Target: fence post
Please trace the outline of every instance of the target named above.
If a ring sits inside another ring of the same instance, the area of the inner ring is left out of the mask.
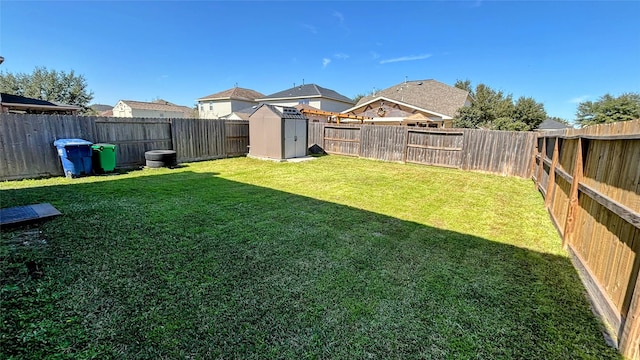
[[[539,189],[541,181],[542,174],[544,170],[544,160],[546,157],[546,141],[547,137],[543,137],[542,146],[541,151],[539,152],[538,173],[536,177],[536,190]],[[546,193],[545,195],[544,194],[546,200]]]
[[[221,138],[223,139],[222,142],[222,147],[221,145],[223,157],[228,158],[230,157],[228,152],[227,149],[227,126],[228,120],[217,120],[223,122],[222,130],[222,134]]]
[[[169,136],[171,140],[171,149],[173,150],[177,150],[175,146],[176,146],[176,142],[174,134],[175,134],[175,130],[174,123],[173,119],[169,119]]]
[[[563,241],[562,245],[565,250],[570,242],[572,242],[576,223],[577,210],[579,206],[578,191],[578,186],[583,176],[583,156],[582,152],[583,142],[581,137],[577,137],[577,141],[572,179],[567,215],[565,222]]]
[[[469,170],[469,147],[470,149],[469,142],[469,136],[470,132],[466,129],[462,129],[462,147],[460,159],[460,169],[465,170]]]
[[[321,141],[321,144],[320,144],[323,150],[326,152],[326,148],[325,133],[326,124],[323,124],[322,128],[321,129],[321,136],[319,140]]]
[[[622,354],[630,359],[640,359],[640,276],[637,277],[630,305],[629,310],[625,319],[619,342],[619,348]]]
[[[407,156],[408,150],[409,132],[409,128],[407,125],[404,130],[405,136],[404,146],[403,153],[403,163],[406,163]]]
[[[555,183],[555,169],[557,165],[559,153],[559,145],[558,145],[560,138],[556,136],[554,143],[554,147],[550,169],[549,174],[546,191],[545,202],[545,207],[549,208],[551,205],[551,201],[553,197],[552,193],[554,189]]]
[[[538,146],[538,136],[539,134],[534,133],[535,139],[533,150],[532,159],[529,171],[529,177],[531,177],[535,176],[535,172],[536,168],[535,169],[536,161],[536,157],[538,154],[537,148]]]
[[[364,127],[367,126],[363,124],[363,125],[360,126],[359,133],[358,153],[358,157],[362,157],[363,139]]]

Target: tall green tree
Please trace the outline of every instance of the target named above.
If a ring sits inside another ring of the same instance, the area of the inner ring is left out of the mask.
[[[454,86],[470,92],[474,100],[470,107],[464,107],[459,110],[457,115],[454,119],[454,126],[465,128],[485,128],[497,130],[524,131],[529,131],[535,129],[546,117],[546,113],[542,104],[536,102],[533,98],[521,97],[514,103],[512,95],[495,90],[484,84],[479,84],[473,89],[469,80],[458,80]]]
[[[625,93],[617,97],[607,94],[603,95],[595,102],[589,101],[583,102],[578,105],[575,122],[582,127],[597,124],[607,123],[640,119],[640,93]]]
[[[13,73],[0,72],[0,92],[34,98],[52,102],[61,103],[78,106],[83,109],[82,113],[88,114],[92,112],[89,106],[94,94],[88,88],[87,82],[83,75],[78,75],[72,70],[68,72],[63,71],[49,70],[45,67],[36,67],[33,72],[29,74],[23,73],[11,74]]]
[[[538,103],[532,97],[520,97],[515,103],[513,110],[512,117],[515,122],[521,122],[525,124],[528,130],[534,130],[548,117],[542,103]]]
[[[373,90],[368,92],[363,93],[359,93],[354,96],[352,100],[353,100],[354,103],[357,103],[363,98],[373,95],[375,91]]]
[[[468,79],[462,80],[458,79],[454,85],[454,87],[464,90],[468,91],[472,96],[473,97],[474,97],[473,90],[471,85],[471,81]]]

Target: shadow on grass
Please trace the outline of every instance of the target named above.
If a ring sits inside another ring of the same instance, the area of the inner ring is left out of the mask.
[[[219,178],[213,173],[178,172],[98,182],[1,191],[3,207],[50,201],[65,215],[40,226],[46,246],[26,250],[9,244],[22,230],[2,231],[2,313],[0,344],[4,354],[42,357],[63,353],[71,357],[130,358],[487,358],[618,358],[616,351],[606,345],[585,298],[580,282],[568,258],[528,250],[465,234],[427,226],[342,205]],[[34,279],[22,264],[34,260],[43,275]]]

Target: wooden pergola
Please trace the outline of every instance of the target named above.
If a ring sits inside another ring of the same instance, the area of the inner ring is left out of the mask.
[[[308,114],[313,115],[317,115],[326,116],[331,118],[335,118],[337,123],[340,124],[340,119],[352,119],[359,120],[361,124],[365,120],[373,118],[340,113],[320,110],[308,109],[303,109],[299,110],[305,115]]]

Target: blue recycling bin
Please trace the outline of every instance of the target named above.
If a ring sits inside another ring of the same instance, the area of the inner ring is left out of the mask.
[[[67,178],[71,178],[82,175],[89,175],[92,170],[92,150],[91,146],[94,143],[81,139],[59,139],[54,141],[54,145],[57,149],[58,154],[61,160],[64,172]]]

